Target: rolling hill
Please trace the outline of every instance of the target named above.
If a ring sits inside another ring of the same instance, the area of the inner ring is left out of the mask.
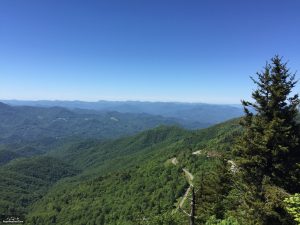
[[[162,124],[168,125],[175,124],[179,124],[179,122],[173,119],[165,118],[161,116],[156,116],[144,114],[135,114],[112,112],[94,112],[81,110],[80,112],[73,111],[63,108],[58,107],[46,108],[25,106],[21,107],[14,107],[1,103],[0,106],[0,143],[5,142],[9,143],[13,142],[30,141],[46,138],[50,138],[59,139],[68,137],[91,138],[101,139],[116,138],[122,136],[130,135],[146,129],[152,128]]]
[[[190,210],[190,200],[192,188],[196,189],[195,199],[196,203],[196,224],[214,225],[225,224],[237,225],[242,224],[248,224],[251,219],[244,215],[248,205],[240,200],[249,194],[249,189],[241,180],[232,150],[236,138],[242,131],[237,118],[205,129],[197,130],[187,130],[174,126],[162,126],[141,132],[132,136],[119,138],[115,140],[79,139],[70,139],[40,155],[26,158],[17,158],[13,155],[5,154],[13,159],[0,167],[1,181],[1,187],[0,210],[15,215],[22,215],[25,219],[25,224],[56,224],[147,225],[168,224],[179,225],[186,224],[188,220],[185,213]],[[271,189],[272,194],[277,194],[279,190]]]
[[[207,186],[217,188],[221,178],[217,175],[212,175],[222,168],[222,160],[216,157],[208,157],[208,155],[221,154],[225,156],[230,148],[232,139],[240,129],[237,121],[231,121],[210,128],[198,131],[189,131],[176,127],[160,127],[140,133],[134,136],[109,141],[71,141],[47,153],[48,156],[41,156],[38,161],[46,157],[57,160],[64,163],[62,167],[75,168],[70,171],[82,171],[76,175],[70,172],[70,178],[62,178],[65,176],[58,176],[59,182],[54,186],[45,174],[45,185],[41,185],[36,189],[28,184],[29,189],[35,189],[39,193],[47,193],[37,199],[35,195],[26,196],[29,203],[23,210],[26,214],[27,224],[66,224],[68,220],[73,224],[143,224],[143,218],[154,224],[159,224],[156,219],[168,218],[177,222],[185,219],[179,212],[171,216],[169,215],[177,206],[178,202],[188,187],[188,183],[182,169],[185,168],[194,174],[196,183],[203,172],[216,178],[212,181],[208,182]],[[23,196],[14,185],[5,182],[4,190],[10,190],[14,199],[18,199]],[[17,165],[24,161],[19,159],[5,165],[2,173],[14,173]],[[31,179],[35,179],[35,174],[31,172],[32,177],[24,181],[22,177],[12,176],[15,183],[32,183]],[[212,194],[209,204],[219,198],[219,194]],[[10,205],[5,205],[5,200],[2,208],[21,210]],[[170,161],[175,156],[179,164],[173,165]],[[192,155],[199,150],[203,151],[201,155]],[[166,215],[158,218],[154,215]],[[208,212],[203,219],[208,219]],[[9,198],[4,194],[3,199]],[[46,169],[39,172],[45,173]]]
[[[154,115],[158,115],[169,118],[174,118],[189,124],[189,128],[203,128],[202,124],[207,124],[211,125],[225,121],[234,118],[242,116],[243,112],[242,108],[238,105],[221,105],[215,104],[193,103],[164,102],[152,102],[130,101],[100,101],[94,102],[72,101],[31,101],[3,100],[7,104],[23,106],[26,105],[44,107],[52,107],[57,106],[72,109],[89,109],[101,111],[115,111],[123,113],[144,113]]]

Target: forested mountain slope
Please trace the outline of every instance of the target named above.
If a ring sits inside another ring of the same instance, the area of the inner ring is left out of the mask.
[[[193,176],[193,185],[197,188],[196,199],[196,224],[216,224],[223,219],[235,225],[239,223],[233,218],[227,215],[235,215],[237,219],[241,214],[237,213],[241,197],[247,193],[247,189],[236,173],[235,158],[232,154],[232,148],[236,138],[242,132],[238,118],[206,129],[195,131],[189,131],[176,127],[169,127],[163,126],[128,137],[108,141],[91,140],[87,141],[71,141],[48,152],[47,155],[31,159],[30,164],[43,168],[37,175],[31,171],[25,170],[21,173],[16,173],[27,161],[18,159],[2,167],[1,174],[8,174],[12,181],[12,187],[10,181],[4,180],[3,190],[13,190],[9,193],[3,192],[1,199],[3,209],[19,213],[25,212],[26,224],[118,224],[122,225],[145,224],[158,225],[171,224],[178,225],[187,224],[188,218],[183,211],[190,211],[190,181],[187,172]],[[52,178],[53,174],[52,170],[47,168],[48,163],[42,164],[44,158],[56,161],[54,169],[62,167],[62,172]],[[10,203],[9,199],[16,199],[15,202],[26,202],[20,207]],[[248,221],[246,217],[238,219],[242,221]],[[25,195],[19,190],[28,190]],[[37,177],[44,177],[36,182]],[[35,170],[35,166],[29,168]]]
[[[13,160],[12,162],[0,167],[0,210],[2,214],[21,214],[26,212],[26,207],[43,196],[47,191],[50,186],[59,180],[64,177],[69,177],[79,173],[79,170],[57,159],[43,156],[29,158]]]
[[[169,214],[176,208],[179,200],[187,189],[188,184],[182,169],[187,168],[195,175],[197,183],[199,175],[206,170],[207,176],[222,168],[224,161],[216,157],[209,157],[209,155],[226,155],[226,151],[229,147],[234,135],[240,129],[236,120],[201,131],[193,132],[185,131],[175,127],[162,127],[139,134],[135,136],[107,143],[99,143],[91,146],[77,144],[68,148],[57,150],[51,154],[62,159],[68,159],[83,170],[83,173],[65,182],[61,182],[50,190],[46,196],[31,207],[28,217],[28,223],[47,224],[54,222],[58,224],[66,224],[69,220],[73,224],[138,224],[147,221],[156,221],[156,215]],[[180,221],[184,220],[184,216],[179,212],[168,219]],[[215,187],[220,180],[217,174],[216,179],[207,184]],[[176,156],[179,163],[175,165],[169,161]],[[201,155],[194,155],[193,152],[202,150]],[[214,200],[219,196],[213,195]],[[214,149],[210,148],[214,142]]]
[[[78,110],[72,111],[64,108],[56,107],[49,108],[22,106],[14,107],[1,103],[0,103],[0,143],[16,143],[25,141],[27,142],[50,138],[55,139],[59,139],[68,137],[104,139],[118,138],[118,137],[131,135],[138,132],[161,125],[179,125],[181,124],[179,120],[167,118],[161,116],[157,116],[145,114],[141,114],[110,112],[102,112],[87,110]],[[207,123],[202,125],[202,127],[207,126]]]
[[[13,107],[0,102],[0,165],[4,164],[15,158],[22,157],[29,157],[43,154],[49,150],[72,142],[78,139],[81,143],[84,139],[107,140],[132,135],[141,131],[156,127],[160,125],[177,125],[190,127],[189,123],[184,122],[178,119],[167,118],[159,116],[144,114],[109,112],[102,112],[90,110],[85,110],[81,109],[71,110],[59,107],[54,107],[48,108],[23,106]],[[208,125],[198,123],[196,127],[204,127]]]

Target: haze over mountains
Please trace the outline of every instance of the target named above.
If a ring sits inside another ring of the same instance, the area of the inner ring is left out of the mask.
[[[100,141],[133,135],[133,134],[162,125],[175,126],[191,129],[195,129],[204,128],[223,120],[241,115],[241,109],[236,107],[221,105],[197,104],[182,103],[120,102],[98,101],[100,102],[60,101],[3,101],[11,105],[0,103],[0,165],[21,157],[30,157],[43,154],[54,148],[59,146],[67,141],[74,140],[94,139]]]
[[[194,103],[165,102],[153,102],[131,101],[99,101],[95,102],[75,101],[49,101],[45,100],[37,101],[4,100],[1,100],[2,102],[17,106],[28,106],[51,107],[57,106],[72,109],[85,109],[103,111],[114,111],[122,113],[145,113],[153,115],[158,115],[171,118],[175,118],[187,122],[200,123],[200,126],[196,124],[193,128],[200,128],[204,126],[202,124],[211,125],[225,121],[232,118],[240,117],[243,113],[242,108],[238,105],[220,105],[216,104]]]
[[[14,141],[31,141],[38,140],[42,138],[50,138],[59,139],[73,136],[74,137],[85,138],[108,139],[136,133],[143,130],[155,127],[159,125],[180,125],[179,121],[175,119],[163,118],[165,117],[145,114],[112,112],[84,110],[71,110],[60,107],[51,107],[47,108],[43,107],[21,106],[11,106],[1,103],[0,104],[0,135],[1,133],[0,143],[6,140],[9,142]],[[198,126],[202,127],[199,123]]]

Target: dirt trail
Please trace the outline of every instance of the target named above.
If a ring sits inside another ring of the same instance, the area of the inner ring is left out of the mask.
[[[193,187],[193,183],[192,182],[194,178],[194,177],[186,168],[182,168],[182,170],[184,173],[187,180],[189,184],[189,186],[179,203],[176,209],[176,211],[180,208],[182,208],[184,203],[186,200],[190,192],[192,187]],[[172,164],[175,165],[177,165],[179,163],[176,157],[170,159]]]
[[[184,173],[187,180],[189,184],[189,186],[186,191],[182,198],[177,206],[176,210],[174,212],[178,211],[178,209],[182,208],[190,192],[193,187],[193,182],[194,178],[193,174],[190,173],[186,168],[182,168],[182,170]],[[228,163],[231,165],[230,170],[232,173],[236,173],[238,171],[238,167],[234,161],[230,160],[228,160]],[[176,165],[179,163],[176,157],[170,159],[172,164]],[[202,150],[199,150],[192,153],[194,155],[200,155],[202,154]],[[208,157],[210,157],[209,155]]]
[[[182,208],[185,201],[191,189],[191,186],[189,186],[185,193],[178,206],[177,209],[178,211],[178,208]]]
[[[190,185],[191,186],[193,186],[192,182],[194,178],[194,177],[187,169],[183,168],[183,170],[187,178],[188,182]]]

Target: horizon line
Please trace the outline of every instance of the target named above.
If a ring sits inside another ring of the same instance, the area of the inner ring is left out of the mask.
[[[73,100],[67,99],[0,99],[0,102],[4,101],[8,101],[31,102],[44,102],[42,101],[49,102],[78,102],[89,103],[108,102],[131,102],[150,103],[168,103],[187,104],[200,104],[219,105],[241,105],[241,103],[220,103],[210,102],[190,101],[170,100],[138,100],[134,99],[120,100],[113,100],[105,99],[93,100],[89,100],[71,99]]]

